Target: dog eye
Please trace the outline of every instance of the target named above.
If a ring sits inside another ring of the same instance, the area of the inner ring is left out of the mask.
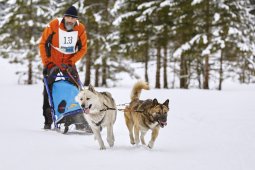
[[[90,100],[90,98],[86,98],[86,100]]]
[[[80,98],[81,102],[83,99],[84,98]]]

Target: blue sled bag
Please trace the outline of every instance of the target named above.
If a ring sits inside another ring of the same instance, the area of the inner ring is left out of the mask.
[[[63,119],[64,117],[72,115],[75,115],[83,112],[83,111],[78,102],[75,101],[75,98],[79,92],[78,88],[76,86],[69,82],[65,80],[61,80],[53,83],[52,92],[53,103],[55,112],[55,117],[56,123],[57,123]]]

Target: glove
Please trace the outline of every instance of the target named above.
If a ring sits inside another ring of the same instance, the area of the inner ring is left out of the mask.
[[[61,66],[59,67],[61,70],[62,71],[67,71],[71,73],[73,72],[73,67],[70,65],[65,64],[61,64]]]
[[[48,76],[50,71],[55,65],[54,63],[50,62],[45,66],[43,68],[43,76]]]
[[[58,68],[62,71],[67,71],[65,70],[69,67],[67,65],[62,63],[62,64],[57,65]]]
[[[48,76],[48,71],[47,67],[44,67],[43,70],[43,75],[44,77]]]

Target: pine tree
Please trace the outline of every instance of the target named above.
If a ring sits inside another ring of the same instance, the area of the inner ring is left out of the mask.
[[[219,60],[220,64],[219,75],[219,85],[218,89],[221,90],[222,88],[222,83],[224,79],[224,73],[223,64],[228,65],[232,68],[227,71],[237,72],[237,70],[242,70],[240,73],[240,80],[244,80],[247,74],[244,73],[249,70],[249,64],[247,64],[249,60],[250,56],[252,56],[254,43],[254,17],[252,18],[247,9],[250,6],[249,1],[244,2],[244,1],[239,0],[237,1],[225,1],[218,4],[219,10],[218,14],[220,18],[216,23],[219,29],[219,37],[218,41],[220,46],[219,50],[221,55]]]
[[[143,62],[145,70],[144,77],[145,81],[149,82],[148,69],[148,63],[150,59],[150,43],[152,31],[152,26],[151,21],[149,17],[149,14],[144,11],[151,7],[149,6],[155,2],[152,1],[147,1],[145,2],[140,0],[136,1],[128,0],[120,0],[115,2],[115,6],[119,6],[117,9],[116,14],[117,18],[115,19],[114,23],[117,27],[119,31],[119,52],[123,57],[131,59],[135,62]],[[150,5],[146,5],[148,2]]]
[[[27,79],[22,83],[29,84],[33,84],[36,80],[40,73],[35,71],[39,71],[40,64],[40,58],[38,54],[38,40],[40,36],[42,28],[45,26],[43,21],[48,20],[51,16],[51,10],[49,10],[48,1],[44,0],[40,1],[31,0],[27,1],[23,0],[11,1],[11,0],[6,2],[6,8],[4,9],[4,13],[7,14],[4,20],[2,21],[1,26],[0,34],[2,38],[1,49],[2,47],[1,54],[7,58],[13,63],[25,64],[27,68],[27,72],[19,71],[18,70],[18,74],[23,75],[28,75]]]
[[[153,29],[153,34],[156,38],[153,38],[158,49],[157,62],[156,87],[160,89],[160,81],[161,77],[160,73],[160,69],[163,65],[163,86],[164,88],[168,88],[168,78],[167,80],[168,74],[167,67],[169,55],[168,57],[168,47],[170,47],[170,43],[171,41],[170,37],[171,33],[171,29],[173,28],[173,21],[172,23],[173,17],[174,16],[170,15],[172,3],[168,0],[163,0],[161,1],[154,1],[153,5],[150,10],[152,11],[150,17],[152,21]],[[163,50],[164,55],[162,58],[161,52]],[[163,63],[162,65],[160,64]]]
[[[179,70],[180,88],[188,88],[190,80],[189,81],[190,75],[190,63],[191,63],[193,59],[192,57],[195,51],[193,50],[194,40],[193,40],[195,36],[197,31],[195,26],[196,22],[193,17],[195,9],[194,10],[194,6],[191,5],[191,0],[185,1],[187,0],[183,0],[177,1],[177,0],[173,2],[172,11],[173,19],[172,38],[173,36],[172,40],[174,43],[174,53],[173,55],[179,63]]]
[[[174,44],[177,45],[174,56],[178,58],[180,57],[180,77],[181,81],[180,88],[187,88],[187,82],[190,82],[191,74],[197,73],[196,77],[198,77],[199,87],[201,83],[200,76],[201,72],[203,76],[203,88],[208,90],[210,80],[208,75],[213,75],[215,70],[219,70],[219,90],[221,88],[224,77],[223,75],[224,71],[223,69],[224,61],[228,61],[233,64],[230,68],[237,70],[236,66],[240,59],[243,60],[252,54],[252,40],[254,37],[254,32],[251,26],[255,23],[251,21],[248,11],[244,9],[244,5],[248,6],[248,2],[240,1],[203,0],[199,1],[177,1],[174,6],[175,10],[173,13],[178,22],[175,22],[176,28],[176,34],[173,36],[180,39]],[[189,31],[182,27],[185,23],[188,25]],[[251,61],[246,59],[246,62],[239,62],[247,65],[247,61]],[[247,67],[238,67],[242,69]],[[239,31],[240,27],[243,31]]]
[[[99,77],[101,72],[101,86],[107,86],[107,79],[115,80],[114,75],[114,66],[111,64],[114,59],[114,54],[113,45],[112,34],[114,30],[114,26],[112,24],[112,14],[110,10],[115,2],[111,0],[103,0],[98,1],[92,0],[87,1],[80,1],[79,7],[81,15],[81,19],[84,20],[87,28],[88,42],[88,54],[83,61],[83,64],[86,59],[86,70],[85,85],[91,84],[90,79],[91,72],[92,66],[95,70],[95,86],[99,86],[99,81],[100,81]]]

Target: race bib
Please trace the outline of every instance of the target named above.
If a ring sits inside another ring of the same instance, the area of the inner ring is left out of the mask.
[[[62,53],[67,54],[72,54],[76,52],[76,51],[75,47],[77,42],[78,36],[78,31],[75,31],[67,32],[60,29],[59,30],[59,46],[58,50]]]

